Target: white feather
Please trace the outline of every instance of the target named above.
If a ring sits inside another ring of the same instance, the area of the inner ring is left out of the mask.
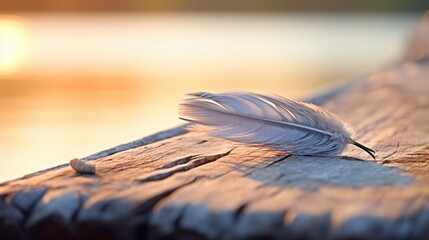
[[[240,142],[266,145],[284,151],[299,155],[337,155],[341,153],[347,144],[354,144],[367,152],[374,158],[374,151],[351,139],[350,133],[345,126],[345,123],[333,114],[317,106],[307,103],[300,102],[277,96],[273,97],[258,94],[243,92],[234,92],[218,94],[201,92],[189,94],[193,97],[186,100],[180,105],[179,114],[181,119],[197,124],[193,129],[203,130],[214,136]]]

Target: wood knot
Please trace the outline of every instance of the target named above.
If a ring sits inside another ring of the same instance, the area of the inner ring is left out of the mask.
[[[69,164],[71,168],[75,170],[78,173],[90,174],[94,174],[96,169],[94,164],[88,162],[88,161],[76,158],[74,159],[72,159]]]

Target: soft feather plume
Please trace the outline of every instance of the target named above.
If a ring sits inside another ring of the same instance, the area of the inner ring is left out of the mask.
[[[347,144],[352,144],[364,150],[374,158],[375,151],[353,140],[344,123],[335,115],[315,105],[296,101],[277,96],[273,97],[264,95],[244,92],[234,92],[218,94],[203,92],[188,94],[193,97],[186,100],[181,105],[179,111],[180,119],[195,123],[198,130],[206,131],[213,136],[224,138],[239,142],[267,145],[277,149],[299,155],[337,155],[341,153]]]

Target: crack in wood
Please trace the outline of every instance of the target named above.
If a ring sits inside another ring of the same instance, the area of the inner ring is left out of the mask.
[[[183,151],[186,147],[187,146],[183,146],[179,145],[179,146],[172,144],[173,146],[169,147],[167,151],[163,152],[156,157],[154,157],[150,159],[146,159],[144,163],[145,164],[147,164],[157,162],[162,159],[176,152]],[[146,155],[149,153],[153,152],[157,152],[158,151],[157,149],[159,148],[151,148],[149,152],[143,151],[138,155]],[[179,141],[178,138],[177,141]]]
[[[178,159],[174,161],[164,165],[157,169],[157,170],[162,169],[170,168],[174,167],[178,165],[182,165],[187,163],[196,157],[200,156],[198,154],[196,155],[192,155],[181,158]]]
[[[383,157],[381,164],[385,164],[386,162],[384,161],[388,158],[389,158],[397,153],[399,148],[400,144],[401,143],[397,142],[396,149],[391,153]]]
[[[232,149],[227,152],[219,154],[203,156],[200,156],[193,158],[192,157],[188,160],[192,160],[190,164],[178,167],[173,169],[173,170],[154,174],[145,178],[140,179],[136,180],[137,182],[141,183],[153,181],[157,181],[165,179],[177,173],[182,172],[188,171],[190,170],[204,165],[215,161],[221,158],[230,154],[233,149]]]
[[[198,145],[208,142],[208,140],[202,140],[196,143]]]

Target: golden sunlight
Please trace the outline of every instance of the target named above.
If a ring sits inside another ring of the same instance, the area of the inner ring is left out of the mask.
[[[0,15],[0,75],[11,74],[16,73],[20,68],[23,64],[27,58],[28,54],[28,29],[26,24],[24,20],[20,17],[12,15]]]

